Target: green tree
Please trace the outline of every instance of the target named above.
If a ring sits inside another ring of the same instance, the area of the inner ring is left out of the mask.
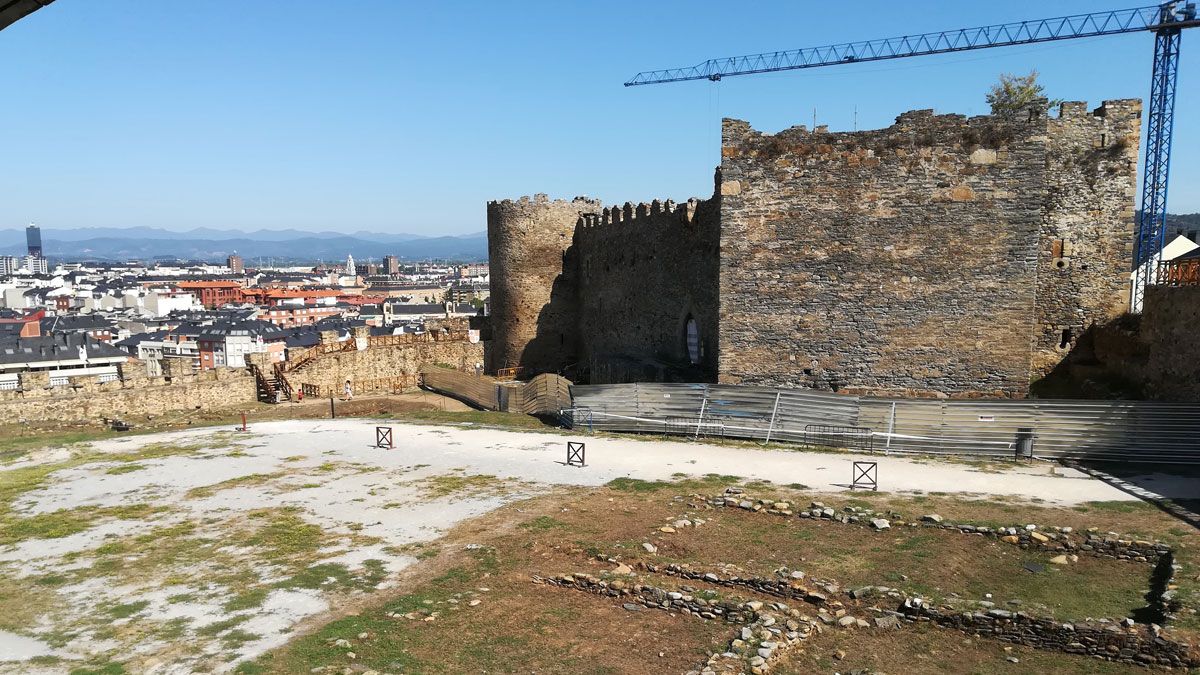
[[[1037,82],[1038,73],[1035,69],[1028,74],[1024,75],[1001,74],[998,83],[992,86],[986,96],[988,102],[994,115],[1009,117],[1015,116],[1018,112],[1039,99],[1046,99],[1043,86]],[[1061,104],[1061,99],[1046,100],[1043,110],[1048,110]]]

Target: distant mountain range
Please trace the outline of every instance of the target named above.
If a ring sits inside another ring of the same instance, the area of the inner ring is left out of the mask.
[[[432,237],[403,233],[380,233],[361,231],[350,233],[285,230],[260,230],[252,232],[200,228],[177,233],[157,227],[114,228],[42,229],[43,249],[47,257],[56,259],[112,261],[166,259],[221,261],[235,252],[243,257],[249,265],[258,258],[288,261],[344,260],[348,253],[360,261],[377,260],[389,254],[405,259],[445,258],[474,261],[487,259],[486,232],[457,236]],[[23,255],[26,251],[25,229],[0,230],[0,255]]]

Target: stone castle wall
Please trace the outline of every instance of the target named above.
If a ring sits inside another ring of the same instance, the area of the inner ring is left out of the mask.
[[[487,371],[520,366],[531,372],[554,372],[575,360],[578,318],[575,301],[577,290],[566,258],[582,213],[599,212],[599,202],[580,197],[573,200],[550,200],[540,193],[533,198],[489,202],[487,206],[492,332],[487,354]]]
[[[365,329],[359,329],[354,349],[324,353],[297,369],[285,373],[293,387],[304,385],[318,387],[322,395],[342,395],[345,381],[350,380],[354,392],[403,390],[418,386],[421,368],[434,365],[447,366],[463,372],[475,372],[475,365],[484,362],[484,347],[482,342],[470,342],[464,321],[461,328],[447,331],[433,330],[427,333],[369,337]]]
[[[45,372],[29,372],[20,374],[20,391],[0,391],[0,425],[24,422],[48,422],[101,424],[104,419],[123,419],[134,424],[149,417],[157,417],[169,412],[222,409],[256,402],[255,379],[244,369],[220,369],[169,377],[147,377],[141,364],[128,364],[122,369],[123,379],[105,383],[97,383],[94,377],[74,377],[70,386],[49,387],[49,375]]]
[[[715,372],[717,323],[716,271],[719,252],[717,201],[655,202],[605,208],[591,199],[553,200],[539,196],[488,203],[489,252],[491,257],[492,338],[487,349],[488,372],[521,365],[525,375],[565,372],[586,373],[588,381],[603,382],[676,377],[705,380]],[[700,363],[691,363],[686,345],[686,323],[695,319],[700,334]]]
[[[1136,102],[1110,102],[1091,116],[1068,103],[1065,118],[1052,120],[1034,110],[1012,118],[935,115],[930,110],[904,113],[887,129],[847,133],[797,127],[769,136],[735,119],[724,122],[722,148],[720,381],[908,395],[1021,396],[1027,393],[1037,350],[1058,349],[1047,336],[1061,336],[1061,323],[1077,326],[1115,315],[1111,290],[1129,268],[1128,250],[1110,244],[1130,237],[1123,215],[1132,203],[1136,152]],[[1039,279],[1039,252],[1053,248],[1052,238],[1077,242],[1070,271],[1053,280]],[[1124,143],[1116,153],[1102,149],[1094,157],[1089,134],[1107,133]],[[1059,166],[1076,149],[1084,152],[1066,174]],[[1078,194],[1090,179],[1095,183],[1084,196]]]
[[[1059,116],[1048,120],[1047,197],[1038,254],[1037,289],[1038,326],[1031,365],[1034,379],[1048,373],[1092,326],[1103,324],[1128,310],[1134,233],[1134,206],[1141,113],[1141,102],[1135,101],[1108,101],[1096,111],[1088,111],[1084,103],[1062,103]]]
[[[1135,365],[1134,370],[1148,397],[1165,400],[1200,401],[1200,342],[1196,338],[1200,317],[1200,286],[1177,287],[1152,286],[1146,289],[1140,328],[1140,341],[1146,345],[1146,358]]]
[[[1055,366],[1088,328],[1116,317],[1126,304],[1141,103],[1123,99],[1088,112],[1084,103],[1065,103],[1055,118],[1034,106],[1013,117],[938,115],[926,110],[904,113],[887,129],[841,133],[795,127],[771,136],[734,119],[723,122],[722,161],[713,199],[676,205],[664,202],[603,209],[594,200],[552,201],[544,196],[488,203],[489,249],[492,266],[492,338],[487,361],[489,370],[522,365],[528,374],[573,368],[589,382],[681,379],[922,396],[1025,396],[1032,381]],[[698,324],[703,356],[699,364],[689,364],[685,326],[690,316]]]
[[[578,320],[579,358],[593,383],[663,379],[660,373],[664,368],[693,381],[706,381],[715,370],[717,355],[717,262],[719,258],[719,229],[717,201],[693,201],[677,204],[669,201],[613,207],[598,214],[587,214],[575,234],[574,247],[578,271]],[[693,364],[686,344],[686,323],[694,319],[699,330],[699,362]]]

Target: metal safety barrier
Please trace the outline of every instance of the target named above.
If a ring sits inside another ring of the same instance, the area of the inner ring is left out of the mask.
[[[923,453],[1162,463],[1200,463],[1200,403],[1038,399],[1018,400],[961,400],[860,398],[824,392],[729,385],[636,383],[607,385],[572,385],[572,407],[563,411],[564,424],[589,431],[623,431],[699,437],[724,437],[813,444],[882,453]]]

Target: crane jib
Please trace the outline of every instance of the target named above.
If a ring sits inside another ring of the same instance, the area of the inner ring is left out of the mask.
[[[785,71],[1073,39],[1149,31],[1155,33],[1155,50],[1147,122],[1147,140],[1141,197],[1141,214],[1138,220],[1133,247],[1133,280],[1130,299],[1130,310],[1140,314],[1146,285],[1153,284],[1165,242],[1168,182],[1181,30],[1200,26],[1195,3],[1172,0],[1158,5],[923,34],[707,60],[696,66],[641,72],[625,83],[625,87],[697,80],[719,81],[725,77]]]

